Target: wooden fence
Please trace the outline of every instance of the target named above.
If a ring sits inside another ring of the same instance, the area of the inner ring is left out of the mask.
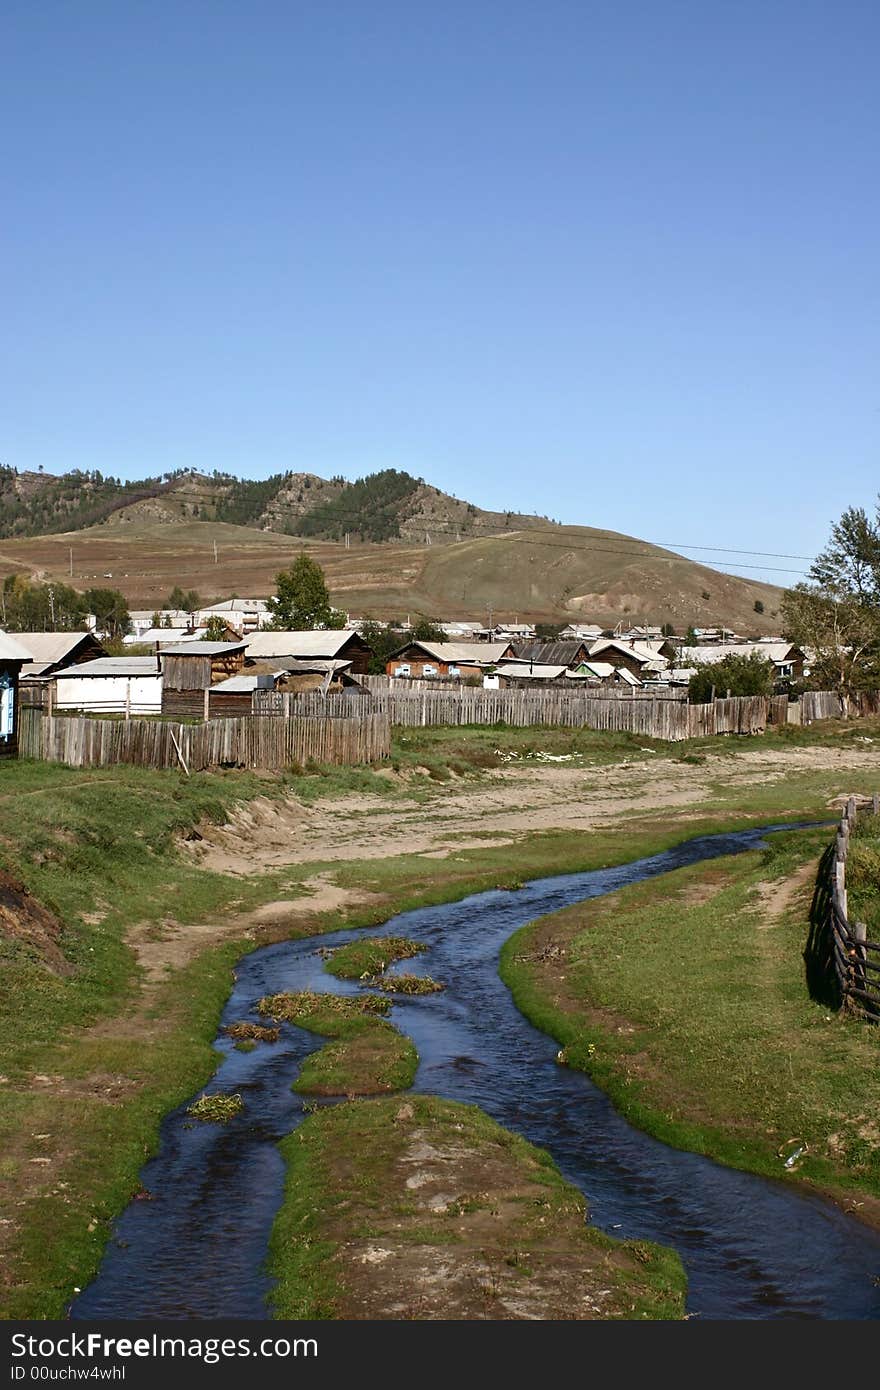
[[[127,720],[45,715],[41,710],[23,708],[20,712],[20,756],[61,763],[76,767],[106,766],[121,763],[158,768],[183,767],[189,771],[224,766],[277,770],[309,762],[351,765],[380,762],[390,755],[390,725],[386,714],[372,712],[344,720],[296,715],[287,719],[248,715],[240,718],[216,719],[197,725],[145,719]]]
[[[830,881],[828,885],[828,916],[827,927],[836,977],[844,1005],[874,1017],[880,1017],[880,943],[868,940],[864,922],[851,922],[849,918],[846,883],[846,865],[851,833],[857,822],[856,798],[850,797],[842,815],[830,867]],[[875,794],[872,811],[877,816],[880,804]]]
[[[325,699],[314,694],[284,695],[267,691],[254,691],[254,711],[263,714],[324,714],[335,719],[361,716],[365,698],[372,711],[386,715],[392,725],[411,727],[475,725],[525,727],[550,726],[626,732],[673,742],[704,735],[762,733],[768,721],[769,702],[763,697],[731,698],[700,706],[647,695],[613,700],[581,692],[546,690],[487,690],[465,687],[450,691],[438,689],[374,690],[370,697],[337,695]]]

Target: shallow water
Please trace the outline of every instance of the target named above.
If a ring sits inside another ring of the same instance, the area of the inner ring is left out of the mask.
[[[478,1105],[506,1127],[549,1150],[565,1175],[585,1193],[593,1223],[619,1238],[650,1239],[677,1249],[689,1278],[688,1312],[706,1318],[880,1318],[880,1235],[824,1201],[669,1147],[631,1127],[584,1074],[556,1065],[557,1044],[525,1021],[498,976],[498,950],[515,929],[541,915],[697,861],[751,849],[760,843],[766,829],[700,839],[624,866],[533,881],[520,890],[482,893],[455,903],[402,914],[369,935],[404,935],[426,943],[428,952],[400,968],[423,971],[448,984],[445,992],[396,1001],[390,1017],[416,1043],[421,1059],[414,1089]],[[245,1112],[226,1126],[193,1124],[182,1107],[164,1119],[158,1155],[143,1169],[142,1180],[153,1200],[134,1200],[117,1221],[98,1275],[71,1307],[72,1318],[266,1318],[272,1284],[263,1269],[269,1235],[283,1192],[284,1166],[275,1144],[302,1120],[302,1099],[290,1091],[304,1057],[325,1041],[285,1023],[280,1042],[240,1054],[222,1033],[215,1045],[226,1055],[207,1090],[239,1091]],[[260,949],[243,958],[221,1023],[257,1018],[255,1004],[266,993],[310,988],[350,994],[359,987],[328,976],[318,951],[366,933],[346,931]]]

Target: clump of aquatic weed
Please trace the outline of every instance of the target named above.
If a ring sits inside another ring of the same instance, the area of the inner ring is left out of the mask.
[[[410,974],[392,975],[384,976],[371,980],[370,984],[388,993],[397,993],[407,995],[424,995],[439,992],[445,989],[445,985],[432,979],[428,976],[421,976]]]
[[[391,1002],[380,995],[365,994],[352,997],[313,991],[285,992],[261,998],[257,1007],[259,1012],[274,1019],[298,1023],[311,1016],[338,1016],[341,1020],[350,1019],[353,1014],[382,1015],[389,1013]]]
[[[228,1036],[234,1039],[260,1041],[274,1043],[278,1041],[280,1036],[280,1028],[272,1028],[250,1023],[245,1021],[240,1021],[233,1024],[225,1026],[222,1031]]]
[[[208,1123],[227,1123],[243,1110],[244,1104],[241,1094],[214,1093],[204,1095],[187,1107],[187,1113],[200,1121]]]
[[[368,979],[382,974],[390,964],[400,960],[409,959],[426,950],[426,945],[401,937],[388,936],[379,938],[368,938],[352,941],[332,951],[326,968],[331,975],[347,979]]]

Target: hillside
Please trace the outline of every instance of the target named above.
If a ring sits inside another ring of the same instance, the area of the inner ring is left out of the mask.
[[[333,602],[353,615],[389,619],[420,612],[439,618],[459,618],[549,621],[580,619],[611,625],[623,621],[712,626],[724,623],[750,635],[777,632],[780,589],[722,573],[631,537],[585,527],[558,527],[534,517],[531,527],[456,541],[413,544],[402,540],[370,544],[294,539],[277,531],[172,516],[168,496],[141,501],[104,524],[80,531],[0,542],[0,576],[17,572],[43,579],[54,578],[83,589],[100,582],[120,588],[133,608],[151,609],[161,605],[175,584],[196,590],[204,602],[232,595],[264,596],[274,592],[276,574],[304,546],[325,569]],[[185,495],[177,491],[176,504],[186,506]],[[755,601],[763,603],[764,613],[755,613]]]
[[[403,471],[387,469],[350,483],[338,476],[329,480],[310,473],[288,472],[260,480],[239,479],[217,472],[209,476],[187,470],[128,483],[96,472],[73,471],[60,475],[18,471],[0,467],[0,538],[34,537],[104,525],[115,527],[194,520],[213,521],[317,539],[369,542],[447,540],[548,524],[547,519],[511,513],[485,511],[446,493]]]

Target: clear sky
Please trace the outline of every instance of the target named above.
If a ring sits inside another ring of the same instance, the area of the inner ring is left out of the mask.
[[[524,510],[658,540],[813,555],[846,505],[873,506],[879,487],[880,5],[870,0],[282,0],[5,0],[0,10],[0,237],[0,462],[23,468],[95,468],[131,477],[187,466],[261,476],[287,468],[350,476],[397,466],[483,506]]]

